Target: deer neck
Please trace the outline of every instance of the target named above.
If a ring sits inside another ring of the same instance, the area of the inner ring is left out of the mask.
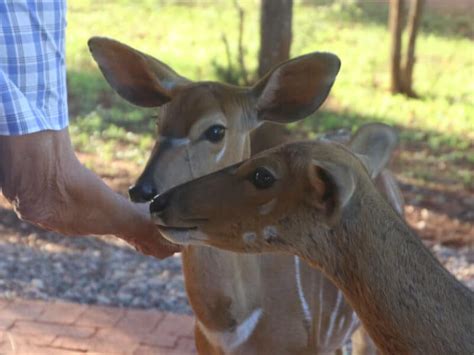
[[[474,294],[445,270],[393,209],[375,192],[371,194],[354,196],[351,203],[343,214],[340,225],[330,231],[322,238],[309,238],[314,245],[304,247],[308,251],[305,256],[308,261],[320,269],[341,289],[374,340],[383,351],[389,353],[421,353],[426,354],[473,353],[474,349]]]

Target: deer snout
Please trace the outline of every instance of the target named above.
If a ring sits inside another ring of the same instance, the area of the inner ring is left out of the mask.
[[[157,190],[152,184],[148,183],[138,183],[140,184],[133,185],[129,188],[128,192],[131,200],[138,203],[141,202],[146,202],[150,201],[158,194]]]

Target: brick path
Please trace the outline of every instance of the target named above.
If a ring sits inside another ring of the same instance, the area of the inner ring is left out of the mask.
[[[16,299],[11,301],[0,299],[0,354],[70,355],[77,354],[128,354],[139,355],[143,354],[158,355],[164,354],[179,355],[196,354],[193,337],[193,326],[194,322],[192,317],[160,312],[155,310],[139,310],[110,307],[82,305],[71,303]]]

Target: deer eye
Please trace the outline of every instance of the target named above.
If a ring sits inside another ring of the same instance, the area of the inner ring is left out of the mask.
[[[257,189],[265,189],[270,187],[274,184],[276,180],[272,173],[266,169],[262,167],[260,167],[255,170],[251,176],[251,181]]]
[[[220,125],[214,125],[210,127],[204,132],[204,138],[213,143],[216,143],[220,141],[224,138],[226,129],[224,126]]]

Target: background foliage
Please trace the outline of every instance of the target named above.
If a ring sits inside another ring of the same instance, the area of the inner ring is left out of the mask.
[[[389,95],[389,38],[387,28],[387,5],[381,2],[321,1],[297,1],[294,7],[292,57],[312,51],[332,51],[342,59],[342,68],[331,95],[322,111],[291,127],[310,137],[322,131],[344,127],[355,129],[366,122],[379,121],[395,125],[400,129],[402,139],[399,162],[400,178],[411,183],[435,184],[442,183],[449,189],[465,188],[472,191],[474,187],[474,80],[473,23],[468,14],[444,15],[426,9],[417,45],[417,62],[414,75],[414,89],[420,95],[420,99],[410,99],[400,95]],[[231,1],[174,1],[144,0],[139,2],[130,0],[110,1],[77,0],[69,2],[67,41],[67,57],[72,137],[78,151],[98,156],[102,163],[118,159],[142,166],[153,142],[155,112],[136,108],[126,103],[111,91],[92,60],[87,48],[87,39],[95,35],[112,37],[150,54],[171,65],[175,70],[193,80],[224,80],[222,68],[229,68],[229,59],[222,38],[224,33],[228,41],[231,61],[237,62],[238,13]],[[259,1],[240,1],[240,6],[246,11],[243,38],[246,68],[251,73],[256,72],[258,53]],[[240,77],[237,66],[230,66],[235,71],[229,78],[236,81]]]

